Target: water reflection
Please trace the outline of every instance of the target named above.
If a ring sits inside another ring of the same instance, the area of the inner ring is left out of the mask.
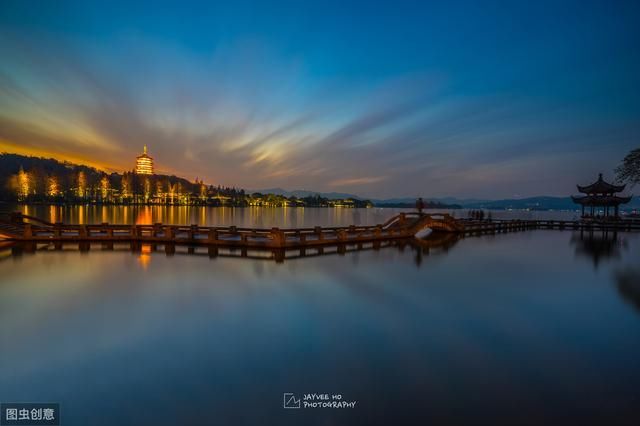
[[[410,239],[378,241],[348,244],[338,244],[290,249],[267,249],[240,247],[210,246],[195,246],[175,244],[154,244],[133,242],[80,242],[76,243],[66,242],[45,243],[23,242],[6,243],[0,246],[0,253],[6,253],[0,256],[0,261],[12,257],[19,257],[26,253],[31,254],[38,252],[59,251],[70,251],[77,250],[82,253],[93,251],[128,251],[135,255],[143,269],[147,268],[152,259],[152,254],[164,252],[165,256],[184,255],[199,256],[213,258],[220,257],[245,258],[251,260],[270,260],[280,263],[292,259],[337,255],[343,256],[349,253],[364,251],[376,251],[393,248],[402,253],[409,250],[415,253],[414,262],[417,267],[421,266],[425,257],[436,254],[445,253],[458,242],[459,238],[456,234],[434,232],[423,239]],[[6,255],[8,251],[11,256]]]
[[[640,268],[636,267],[628,267],[615,272],[616,285],[621,297],[630,304],[640,313]]]
[[[0,401],[56,400],[65,408],[65,425],[223,424],[334,425],[409,424],[590,424],[603,419],[602,424],[637,424],[637,386],[639,382],[640,312],[626,304],[637,299],[639,234],[624,234],[629,246],[615,262],[600,262],[598,271],[576,254],[571,232],[541,230],[452,240],[434,233],[429,238],[433,244],[417,242],[374,248],[330,247],[323,254],[287,252],[283,263],[275,263],[272,252],[262,253],[269,260],[241,258],[242,250],[221,250],[210,260],[207,247],[176,246],[173,254],[163,246],[91,245],[80,254],[78,245],[23,247],[21,252],[0,251],[0,342],[5,343],[0,351]],[[302,410],[296,413],[282,409],[282,392],[334,392],[359,401],[356,410]]]
[[[177,206],[111,205],[89,205],[71,206],[49,205],[6,205],[2,207],[6,212],[17,211],[51,222],[59,222],[83,224],[98,224],[102,223],[123,224],[142,223],[146,224],[159,223],[182,225],[197,224],[201,226],[231,226],[264,228],[279,227],[284,228],[324,226],[372,225],[384,222],[391,217],[408,209],[385,208],[365,208],[361,209],[341,208],[277,208],[253,207],[241,208],[219,207]],[[575,213],[569,212],[493,211],[492,216],[497,219],[574,219]],[[427,211],[433,213],[447,213],[455,217],[468,217],[467,210],[434,209]]]
[[[576,246],[575,250],[576,256],[583,256],[591,259],[596,270],[601,262],[607,260],[621,258],[621,250],[627,249],[627,243],[625,238],[617,232],[605,231],[594,231],[588,232],[583,231],[573,234],[570,243]]]

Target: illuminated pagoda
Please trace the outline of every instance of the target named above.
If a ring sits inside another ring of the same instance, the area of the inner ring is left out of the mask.
[[[137,157],[136,158],[136,174],[145,175],[154,175],[153,164],[153,158],[147,154],[147,145],[144,146],[143,154]]]
[[[604,181],[601,172],[597,181],[589,185],[585,186],[576,185],[580,193],[587,194],[584,196],[572,197],[574,203],[582,205],[582,216],[585,217],[585,207],[590,207],[590,217],[594,217],[594,212],[596,208],[604,208],[604,217],[610,217],[609,211],[612,206],[614,209],[614,217],[618,217],[620,204],[626,204],[631,200],[631,196],[626,197],[614,195],[624,190],[626,185],[614,185]]]

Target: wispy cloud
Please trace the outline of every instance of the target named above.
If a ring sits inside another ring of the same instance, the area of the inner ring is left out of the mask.
[[[351,186],[355,186],[368,185],[383,181],[388,178],[385,176],[378,176],[376,177],[372,177],[350,178],[342,179],[331,181],[328,185],[335,187]]]

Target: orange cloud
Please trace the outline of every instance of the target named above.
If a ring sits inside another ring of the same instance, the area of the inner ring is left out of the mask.
[[[351,178],[335,180],[329,183],[330,186],[337,187],[346,186],[365,185],[379,182],[387,179],[387,176],[380,176],[376,177]]]

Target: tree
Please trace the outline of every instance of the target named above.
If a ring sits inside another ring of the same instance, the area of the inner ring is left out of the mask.
[[[616,168],[615,170],[618,182],[623,183],[628,183],[632,187],[639,183],[640,183],[640,147],[629,152],[623,160],[621,165]]]

